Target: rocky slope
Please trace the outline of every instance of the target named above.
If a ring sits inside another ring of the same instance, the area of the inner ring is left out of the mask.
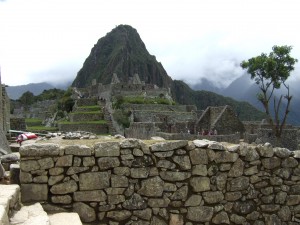
[[[167,74],[161,63],[157,62],[155,56],[150,55],[136,30],[128,25],[119,25],[105,36],[99,39],[96,45],[92,49],[90,54],[85,61],[82,69],[78,72],[77,76],[73,82],[72,86],[79,87],[84,87],[91,84],[92,79],[96,79],[100,83],[107,84],[111,82],[112,74],[116,73],[121,81],[127,82],[130,76],[132,76],[136,73],[139,73],[140,79],[148,83],[156,84],[161,87],[170,87],[172,80]]]
[[[155,84],[161,87],[166,87],[171,89],[172,95],[176,102],[183,104],[195,104],[200,110],[204,109],[208,106],[218,106],[229,105],[233,107],[239,115],[241,120],[259,120],[263,118],[263,114],[258,110],[249,104],[239,102],[208,91],[194,91],[187,86],[183,81],[173,81],[163,67],[161,63],[157,62],[155,56],[150,55],[136,30],[128,25],[119,25],[105,36],[99,39],[92,49],[90,54],[85,61],[72,84],[75,87],[85,87],[90,85],[94,78],[100,83],[107,84],[111,82],[112,74],[116,73],[121,81],[126,82],[136,73],[139,73],[140,79],[149,84]]]

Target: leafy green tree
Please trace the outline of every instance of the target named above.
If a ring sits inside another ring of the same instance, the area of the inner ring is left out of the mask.
[[[33,93],[29,91],[28,91],[24,93],[23,93],[21,97],[19,99],[20,103],[24,105],[25,109],[28,109],[30,105],[32,105],[35,101],[35,97]]]
[[[58,109],[64,111],[71,112],[73,107],[75,103],[72,97],[72,90],[73,89],[69,88],[68,89],[59,100],[58,105]]]
[[[244,70],[245,68],[250,75],[252,80],[253,78],[261,91],[257,96],[259,101],[262,103],[266,113],[269,124],[272,125],[276,137],[280,139],[289,111],[290,103],[292,99],[289,87],[286,83],[286,81],[294,69],[294,65],[298,60],[290,56],[292,48],[291,46],[278,46],[274,45],[272,49],[273,51],[268,54],[262,53],[261,55],[251,58],[246,61],[242,61],[241,66]],[[279,100],[274,95],[274,91],[283,87],[286,89],[286,95],[280,95]],[[270,112],[270,102],[273,96],[274,105],[274,119]],[[283,100],[286,100],[285,109],[282,118],[280,118],[280,109],[282,105]]]

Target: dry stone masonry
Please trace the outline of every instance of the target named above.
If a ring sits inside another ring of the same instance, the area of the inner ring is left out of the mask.
[[[54,144],[35,144],[20,147],[21,161],[20,166],[21,194],[23,202],[40,202],[46,207],[54,206],[59,209],[73,211],[79,214],[82,221],[87,223],[96,221],[100,224],[176,224],[180,225],[205,224],[267,224],[300,224],[300,174],[299,155],[298,151],[292,152],[284,148],[273,148],[269,143],[255,146],[242,143],[233,145],[204,140],[187,141],[183,140],[174,141],[146,142],[136,139],[125,139],[118,141],[113,139],[108,141],[98,143],[91,147],[83,145],[61,146]]]

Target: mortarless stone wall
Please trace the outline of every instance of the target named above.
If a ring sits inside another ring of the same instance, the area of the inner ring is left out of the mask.
[[[197,224],[300,224],[300,174],[299,151],[292,152],[284,148],[274,148],[269,144],[254,146],[243,143],[226,145],[220,143],[201,140],[187,141],[181,140],[156,142],[149,145],[137,139],[124,139],[120,141],[113,140],[102,142],[90,147],[82,145],[60,146],[53,144],[39,144],[27,145],[20,148],[21,161],[20,166],[21,194],[23,202],[40,202],[45,206],[54,205],[59,209],[75,211],[79,214],[83,222],[99,221],[97,224],[182,224],[188,225]]]

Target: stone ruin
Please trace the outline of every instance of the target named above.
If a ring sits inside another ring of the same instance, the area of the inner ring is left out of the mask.
[[[22,146],[20,150],[21,159],[20,168],[20,177],[22,201],[26,203],[40,202],[47,211],[70,211],[77,212],[83,222],[88,223],[97,222],[97,224],[176,224],[183,225],[210,224],[300,224],[300,177],[299,166],[300,150],[292,152],[284,148],[273,148],[270,144],[258,145],[250,145],[245,143],[235,144],[227,144],[204,140],[185,141],[187,140],[146,142],[136,139],[123,139],[118,141],[113,140],[97,143],[93,146],[79,145],[60,146],[55,144],[36,144]]]
[[[10,149],[7,141],[6,134],[7,136],[9,129],[10,131],[10,101],[8,97],[7,93],[5,89],[5,85],[1,83],[1,68],[0,70],[0,155],[10,152]]]

